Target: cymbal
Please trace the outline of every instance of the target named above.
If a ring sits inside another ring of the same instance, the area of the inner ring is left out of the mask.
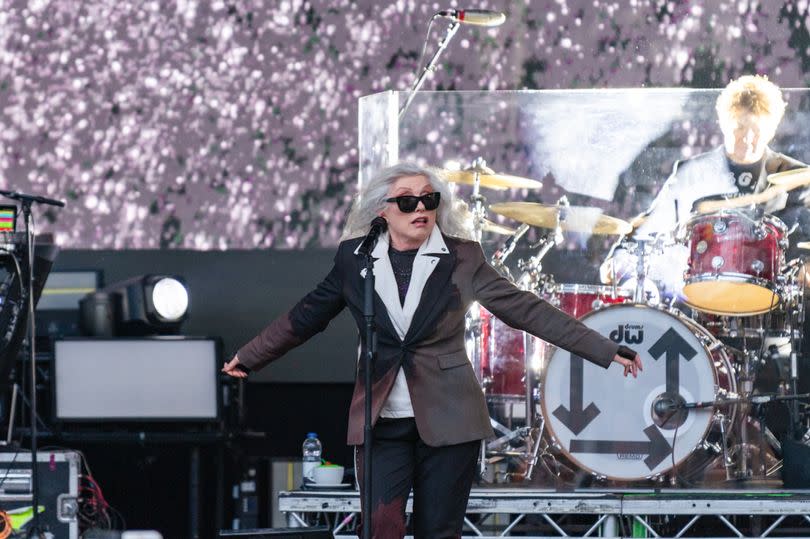
[[[631,225],[626,221],[603,214],[600,208],[580,206],[563,206],[526,202],[508,202],[489,205],[489,209],[493,212],[533,226],[555,229],[559,221],[560,228],[567,231],[588,232],[593,234],[612,235],[626,234],[632,231]]]
[[[767,177],[769,183],[783,188],[789,190],[798,187],[810,184],[810,167],[806,167],[804,168],[799,168],[783,172],[771,174]]]
[[[697,205],[696,210],[700,213],[710,213],[727,209],[733,209],[752,205],[763,204],[784,193],[799,187],[810,185],[810,167],[805,167],[778,173],[770,174],[767,179],[771,185],[763,191],[759,193],[737,196],[726,199],[704,201]]]
[[[516,231],[515,229],[505,226],[485,218],[482,224],[482,231],[489,232],[502,235],[513,235]]]
[[[495,222],[487,218],[482,219],[481,227],[482,231],[503,235],[513,235],[516,231],[515,229]],[[474,215],[464,204],[462,209],[460,209],[464,221],[468,223],[473,223]]]
[[[526,178],[517,176],[502,174],[497,174],[491,169],[483,165],[476,170],[480,173],[480,186],[496,190],[515,189],[538,189],[542,187],[542,183],[536,180]],[[470,168],[463,170],[456,171],[446,170],[441,170],[440,175],[448,182],[473,185],[475,176],[476,169]]]
[[[759,193],[731,197],[727,199],[709,200],[698,203],[695,210],[699,213],[712,213],[723,210],[729,209],[733,209],[765,203],[789,190],[782,185],[770,187]],[[798,185],[790,188],[798,187]]]

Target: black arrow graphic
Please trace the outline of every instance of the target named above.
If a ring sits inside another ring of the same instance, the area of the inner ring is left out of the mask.
[[[649,352],[655,360],[659,360],[662,355],[666,354],[666,392],[675,395],[679,394],[680,385],[679,376],[679,358],[682,357],[689,362],[698,352],[671,327],[649,348]]]
[[[570,443],[570,453],[578,453],[619,454],[644,454],[649,455],[643,460],[651,471],[672,453],[672,448],[655,425],[651,425],[643,430],[649,441],[623,441],[601,440],[584,440],[572,439]]]
[[[551,413],[558,419],[570,430],[577,435],[599,415],[600,411],[596,405],[591,402],[587,408],[583,409],[583,393],[584,359],[571,353],[570,358],[570,375],[569,400],[570,410],[561,405]]]

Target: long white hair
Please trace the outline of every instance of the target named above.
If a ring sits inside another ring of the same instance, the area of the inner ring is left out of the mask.
[[[463,202],[455,201],[447,183],[438,177],[434,170],[411,163],[404,162],[380,170],[364,185],[354,200],[340,241],[368,234],[372,220],[386,207],[385,199],[389,197],[390,187],[400,178],[408,176],[425,176],[434,190],[441,193],[440,205],[437,210],[436,222],[442,232],[447,235],[465,238],[471,238],[471,232],[465,216],[466,207]]]

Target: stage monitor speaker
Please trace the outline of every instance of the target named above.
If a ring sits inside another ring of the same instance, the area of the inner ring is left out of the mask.
[[[309,528],[281,528],[265,529],[243,530],[221,530],[219,537],[224,538],[261,539],[333,539],[333,535],[328,527],[311,527]]]
[[[783,456],[783,466],[782,470],[783,484],[784,488],[797,489],[806,489],[810,488],[810,446],[791,440],[784,440],[782,444]]]
[[[167,337],[161,338],[83,339],[65,339],[55,341],[52,375],[54,388],[56,420],[64,421],[216,421],[219,416],[219,340],[203,338]]]

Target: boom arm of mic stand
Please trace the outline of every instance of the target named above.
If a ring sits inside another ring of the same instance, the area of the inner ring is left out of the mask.
[[[415,97],[415,95],[419,90],[424,82],[428,73],[433,70],[441,54],[448,45],[450,41],[458,30],[461,24],[457,22],[453,22],[448,28],[445,36],[439,44],[438,48],[431,59],[415,82],[405,102],[399,112],[398,118],[401,120],[405,112],[408,108]]]

